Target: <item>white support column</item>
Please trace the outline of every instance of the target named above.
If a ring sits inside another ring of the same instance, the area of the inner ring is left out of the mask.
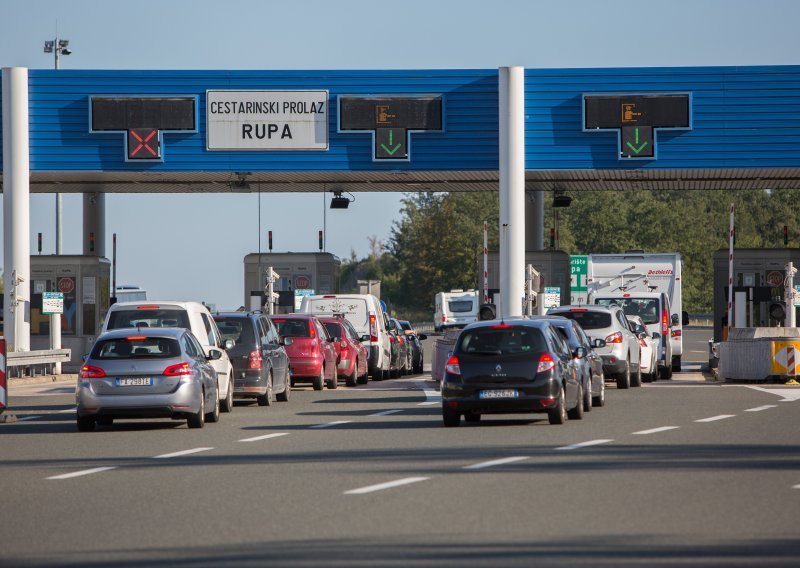
[[[535,251],[544,250],[544,191],[540,190],[527,190],[525,202],[525,251]]]
[[[5,291],[4,316],[4,332],[8,351],[30,351],[30,255],[29,174],[30,168],[29,147],[28,68],[13,67],[2,69],[3,173],[4,233],[4,253],[3,272]]]
[[[105,193],[83,193],[83,255],[98,256],[105,257]],[[94,251],[91,250],[91,234],[94,238]]]
[[[524,67],[500,67],[499,72],[499,159],[500,259],[500,272],[499,277],[501,304],[498,308],[498,315],[505,317],[522,316],[525,275],[525,162]]]

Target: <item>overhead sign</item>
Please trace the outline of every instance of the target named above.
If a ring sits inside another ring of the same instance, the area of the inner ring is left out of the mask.
[[[372,134],[373,144],[373,161],[410,161],[410,133],[415,132],[439,132],[443,130],[443,99],[441,95],[408,95],[404,96],[339,96],[339,132],[363,132]]]
[[[619,159],[655,159],[657,156],[655,135],[657,130],[678,130],[691,129],[691,98],[689,93],[671,93],[667,94],[587,94],[583,96],[583,131],[616,131],[619,142]]]
[[[328,91],[256,91],[210,90],[206,94],[207,126],[207,150],[252,150],[263,151],[286,150],[328,150]]]
[[[41,313],[44,315],[59,314],[64,314],[64,294],[60,292],[44,292],[42,295],[42,309]]]
[[[588,301],[588,291],[587,280],[588,272],[587,255],[572,255],[570,258],[570,269],[571,283],[570,287],[571,295],[571,304],[586,304]]]
[[[90,96],[90,133],[119,132],[126,134],[126,161],[162,161],[163,134],[179,132],[190,133],[196,132],[196,110],[197,98],[193,96],[163,97],[158,96]]]

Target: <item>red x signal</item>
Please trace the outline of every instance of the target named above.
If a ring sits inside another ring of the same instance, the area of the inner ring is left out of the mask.
[[[160,158],[158,131],[157,129],[129,129],[128,146],[128,159],[156,159]]]

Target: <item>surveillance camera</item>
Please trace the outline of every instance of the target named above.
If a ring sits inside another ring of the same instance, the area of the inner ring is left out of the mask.
[[[64,55],[71,55],[72,53],[72,51],[68,49],[65,48],[61,50],[61,54]]]

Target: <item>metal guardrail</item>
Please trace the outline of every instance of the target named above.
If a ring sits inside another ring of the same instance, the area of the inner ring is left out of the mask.
[[[52,364],[62,362],[69,362],[71,358],[71,349],[59,349],[55,350],[46,350],[15,352],[10,352],[6,354],[7,366],[26,366]]]

